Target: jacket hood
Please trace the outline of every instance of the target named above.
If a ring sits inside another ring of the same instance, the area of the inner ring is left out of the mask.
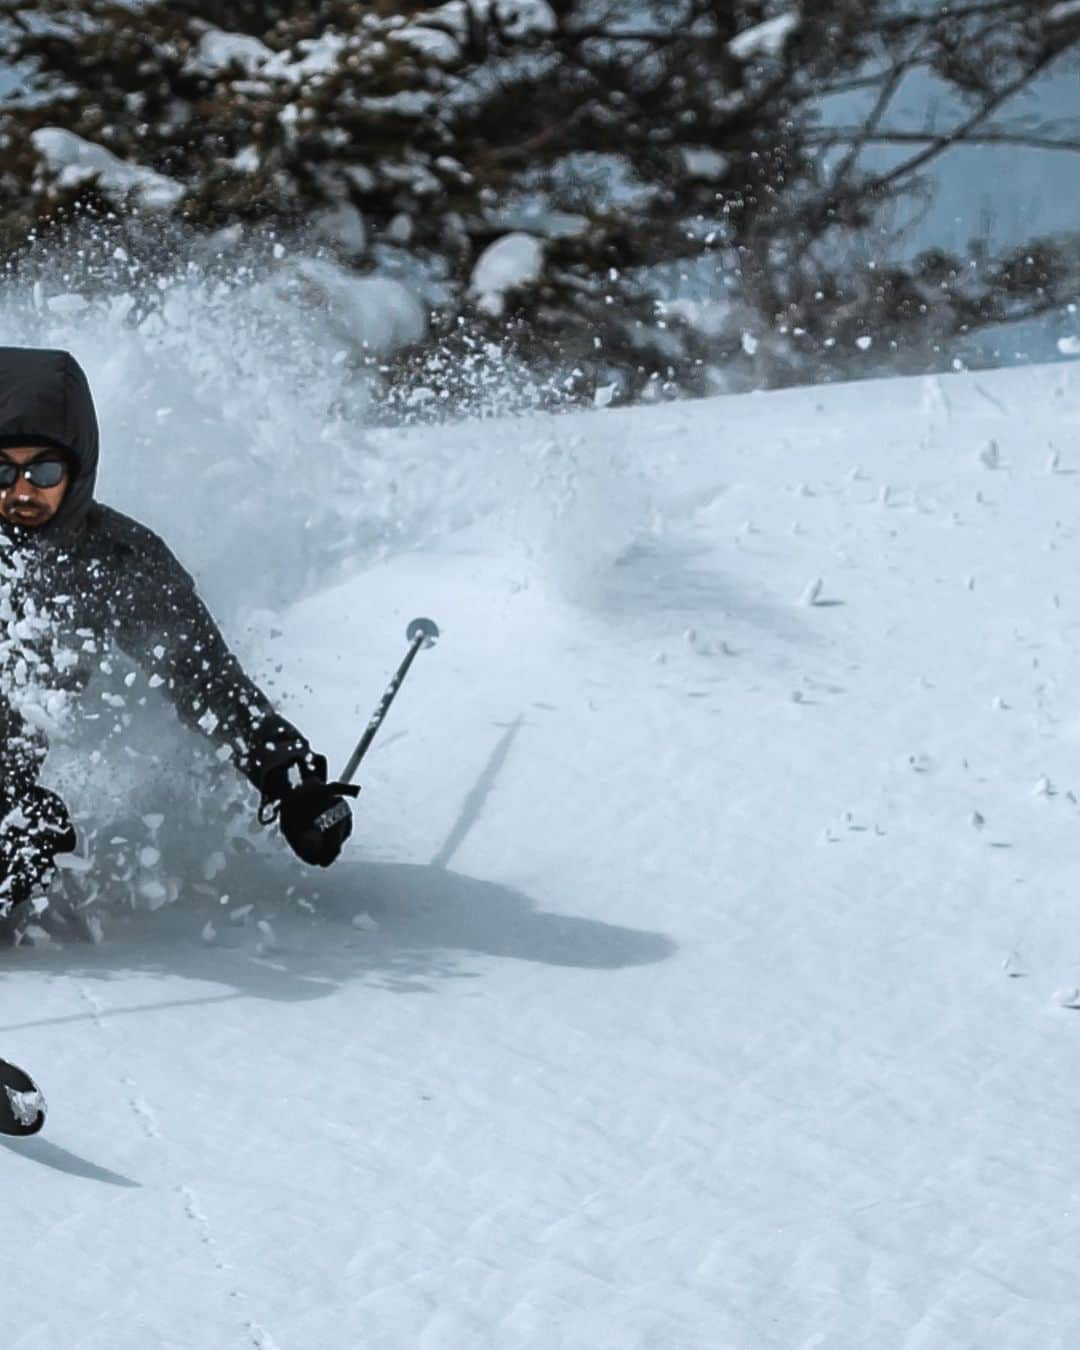
[[[93,499],[99,455],[99,430],[93,399],[85,373],[70,353],[48,349],[0,347],[0,449],[19,446],[47,445],[66,451],[74,461],[75,473],[59,510],[48,523],[33,533],[53,537],[78,533]]]

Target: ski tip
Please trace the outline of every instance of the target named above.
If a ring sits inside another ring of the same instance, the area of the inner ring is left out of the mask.
[[[27,1073],[16,1066],[5,1061],[0,1061],[0,1133],[18,1137],[27,1137],[38,1133],[44,1125],[46,1116],[46,1103],[40,1090]]]

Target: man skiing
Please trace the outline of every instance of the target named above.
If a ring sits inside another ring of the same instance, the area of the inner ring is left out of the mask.
[[[134,658],[172,702],[181,720],[209,737],[261,793],[260,819],[278,819],[285,839],[302,861],[326,867],[335,860],[352,829],[351,811],[345,799],[357,789],[327,782],[326,763],[241,669],[183,568],[153,531],[93,499],[99,446],[97,419],[87,378],[71,354],[53,350],[0,347],[0,918],[28,911],[27,901],[44,894],[52,878],[56,855],[74,850],[77,839],[64,801],[37,781],[47,752],[50,717],[81,692],[112,646]]]

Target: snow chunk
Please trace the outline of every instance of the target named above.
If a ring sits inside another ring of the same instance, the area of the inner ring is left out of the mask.
[[[264,66],[273,59],[275,54],[259,39],[253,36],[228,32],[212,28],[202,34],[198,47],[185,64],[184,73],[214,77],[223,74],[235,66],[249,76],[253,76]]]
[[[788,13],[766,21],[740,33],[728,43],[728,51],[738,61],[747,62],[760,57],[777,58],[781,56],[787,42],[800,25],[800,16],[795,13]]]
[[[544,242],[535,236],[521,232],[515,232],[504,236],[490,245],[482,252],[475,265],[469,287],[470,294],[476,297],[478,308],[495,318],[504,312],[507,292],[534,284],[542,277],[544,262]]]
[[[1062,355],[1071,356],[1080,356],[1080,336],[1068,336],[1059,339],[1056,344],[1058,350]]]
[[[689,176],[706,181],[718,181],[727,175],[732,164],[729,157],[709,147],[700,146],[682,147],[681,154],[685,170]]]
[[[49,298],[45,305],[50,312],[64,317],[71,317],[80,313],[89,307],[89,301],[84,297],[76,293],[66,293]]]
[[[316,216],[313,229],[315,237],[322,241],[339,247],[351,254],[364,254],[367,246],[367,233],[363,215],[355,206],[346,201],[337,206],[323,211]]]
[[[139,205],[152,210],[171,208],[183,197],[185,190],[181,184],[148,168],[122,160],[104,147],[90,142],[60,127],[43,127],[34,132],[31,138],[35,148],[57,175],[60,187],[73,188],[96,177],[104,190],[117,196],[133,198]]]
[[[355,276],[328,260],[305,259],[297,264],[298,273],[325,296],[329,316],[344,338],[373,353],[385,355],[421,341],[427,332],[426,312],[418,296],[400,281],[381,276]]]

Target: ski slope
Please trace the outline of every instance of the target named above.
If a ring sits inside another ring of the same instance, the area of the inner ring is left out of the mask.
[[[275,681],[289,715],[341,762],[403,651],[406,621],[427,612],[443,626],[443,643],[420,657],[362,773],[356,832],[341,865],[315,879],[265,851],[238,855],[221,881],[156,912],[112,914],[103,945],[11,950],[0,958],[0,1051],[37,1073],[52,1108],[45,1135],[2,1146],[6,1343],[10,1350],[889,1350],[1047,1350],[1073,1344],[1080,1321],[1080,1160],[1080,706],[1080,367],[1062,365],[379,435],[372,452],[438,487],[444,516],[260,622],[245,656]]]

